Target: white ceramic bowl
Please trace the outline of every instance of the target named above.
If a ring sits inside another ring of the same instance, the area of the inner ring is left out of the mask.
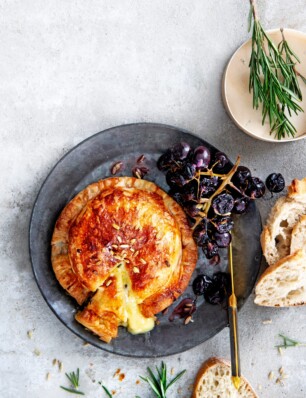
[[[270,126],[268,120],[262,126],[262,117],[261,104],[258,110],[252,108],[252,93],[249,92],[249,63],[251,52],[251,40],[248,40],[233,54],[224,72],[222,90],[223,100],[226,108],[230,116],[238,127],[247,134],[257,139],[271,142],[280,143],[298,140],[306,138],[306,86],[299,78],[303,101],[299,104],[305,111],[301,112],[297,115],[293,114],[290,119],[295,127],[297,131],[294,138],[287,137],[280,140],[274,137],[274,133],[270,134]],[[297,70],[301,72],[302,75],[306,77],[306,34],[292,29],[284,29],[285,37],[290,46],[300,59],[301,63],[296,66]],[[281,40],[281,34],[279,29],[267,31],[269,35],[274,42],[278,44]]]

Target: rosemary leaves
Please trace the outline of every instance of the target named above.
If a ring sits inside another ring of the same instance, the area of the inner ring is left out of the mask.
[[[295,137],[296,129],[290,120],[290,116],[294,113],[304,112],[299,103],[302,99],[302,94],[299,84],[299,77],[306,85],[306,80],[296,69],[296,64],[300,62],[298,56],[293,52],[285,38],[284,30],[280,29],[282,36],[281,42],[277,45],[274,44],[268,35],[264,30],[258,18],[256,10],[255,0],[250,0],[251,7],[249,17],[249,32],[252,26],[252,48],[249,66],[250,70],[249,85],[249,90],[253,95],[253,108],[258,109],[262,104],[262,125],[268,119],[271,129],[269,134],[275,134],[275,138],[281,139],[287,136]]]

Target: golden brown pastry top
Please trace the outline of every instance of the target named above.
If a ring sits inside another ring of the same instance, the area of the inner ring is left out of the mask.
[[[57,221],[52,240],[52,263],[57,278],[64,288],[81,304],[91,292],[97,292],[88,307],[91,315],[82,320],[82,312],[76,318],[89,329],[88,319],[93,319],[92,312],[101,318],[106,313],[116,314],[119,325],[129,325],[129,313],[137,311],[144,317],[151,317],[171,304],[186,288],[197,261],[197,250],[184,212],[179,205],[154,183],[129,177],[121,177],[102,180],[89,186],[75,197],[65,208]],[[97,327],[91,327],[93,331],[98,334]]]

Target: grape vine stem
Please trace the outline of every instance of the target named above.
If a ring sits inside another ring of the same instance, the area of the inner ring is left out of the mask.
[[[195,221],[196,221],[192,228],[194,229],[197,227],[204,217],[207,217],[207,215],[211,206],[212,202],[212,200],[224,190],[227,185],[230,185],[231,181],[231,180],[237,169],[240,163],[240,156],[238,156],[236,161],[234,165],[227,175],[225,175],[223,180],[220,186],[203,205],[202,207],[202,211],[199,212],[199,216],[195,216]],[[213,175],[209,173],[212,171],[208,171],[206,175]],[[203,175],[203,171],[198,174]]]

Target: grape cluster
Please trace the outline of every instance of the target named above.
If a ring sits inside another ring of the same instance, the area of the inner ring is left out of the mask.
[[[262,197],[265,192],[265,183],[258,178],[253,176],[247,167],[239,165],[240,161],[239,157],[233,166],[224,152],[216,152],[203,145],[193,149],[184,141],[167,150],[157,161],[158,168],[166,173],[166,180],[170,188],[169,194],[182,206],[188,216],[190,223],[193,228],[193,236],[195,241],[202,249],[206,257],[216,264],[220,262],[219,249],[228,247],[231,241],[231,230],[234,224],[231,213],[241,214],[246,212],[249,204],[252,200]]]

